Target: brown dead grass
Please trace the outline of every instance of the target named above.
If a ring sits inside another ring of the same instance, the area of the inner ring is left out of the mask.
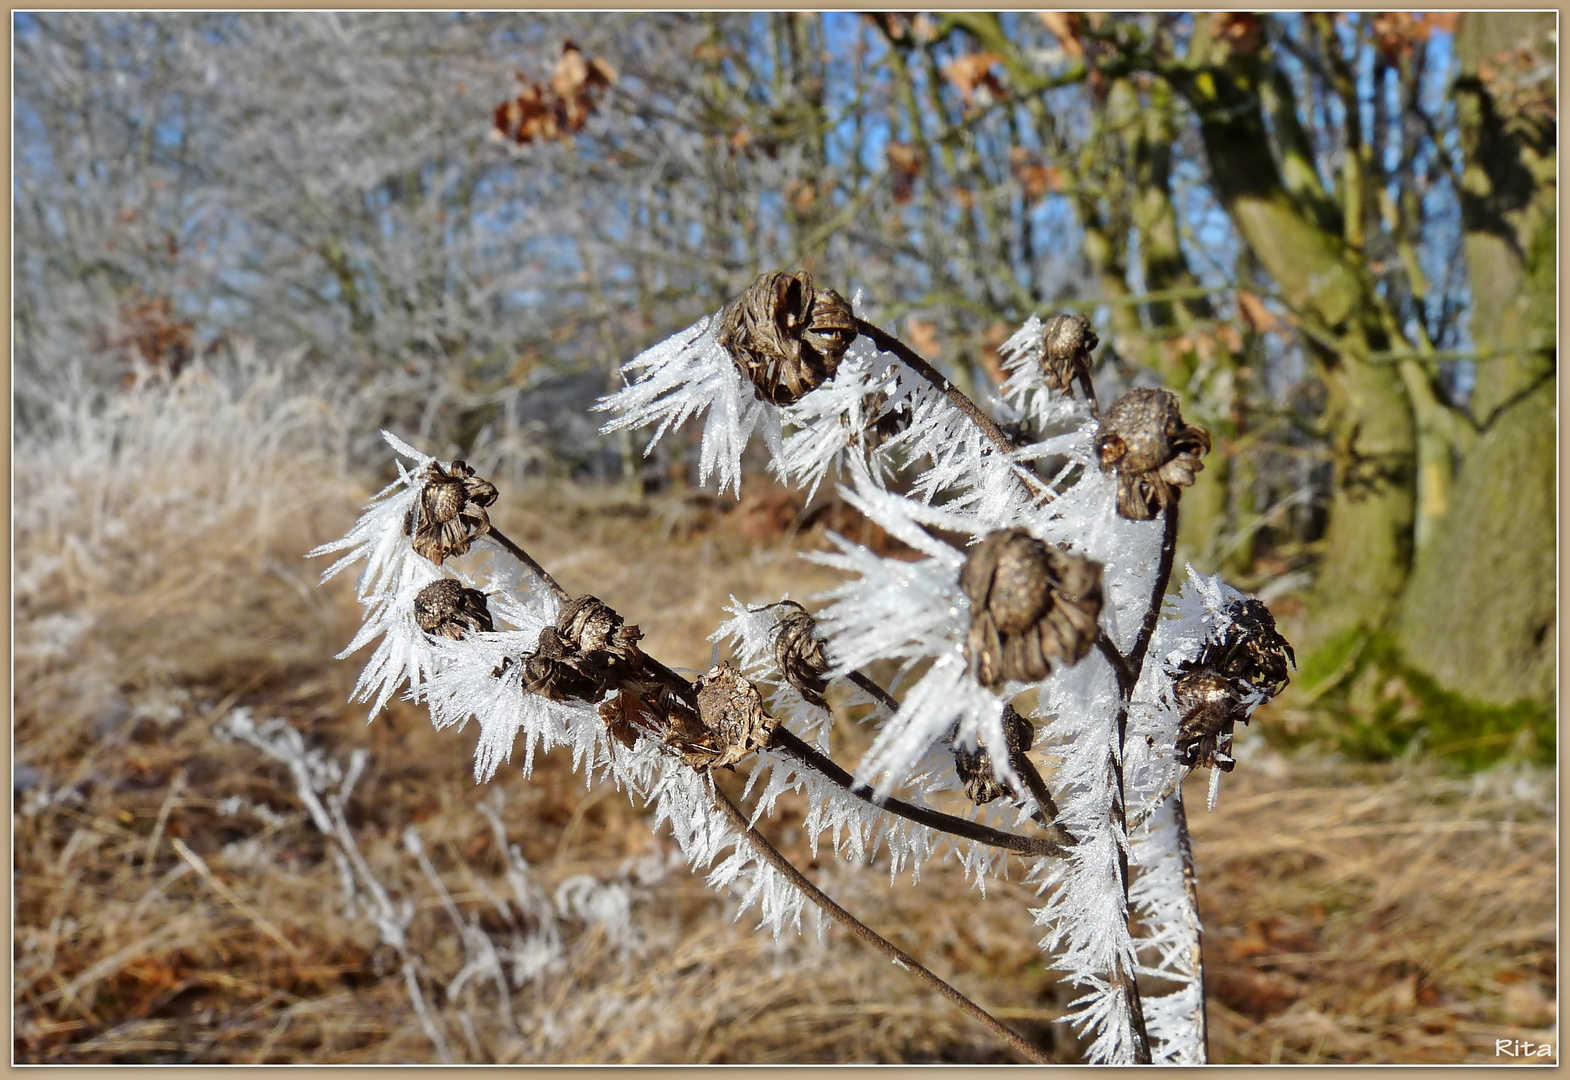
[[[287,770],[247,745],[215,739],[212,728],[235,705],[287,721],[335,761],[363,746],[372,760],[347,809],[358,845],[389,893],[417,905],[407,936],[445,1044],[456,1061],[647,1062],[1005,1061],[1008,1057],[949,1006],[833,930],[772,942],[671,858],[672,845],[618,794],[587,790],[562,759],[547,758],[526,782],[514,766],[482,790],[469,779],[473,733],[434,732],[420,710],[399,703],[367,728],[363,708],[344,705],[356,665],[332,660],[359,618],[345,582],[317,590],[299,553],[345,529],[365,491],[331,475],[294,483],[287,513],[236,510],[189,532],[95,538],[96,565],[129,559],[145,569],[110,588],[76,563],[29,575],[17,612],[14,997],[18,1062],[386,1062],[435,1060],[393,953],[364,916],[347,914],[327,841],[310,826]],[[1228,1061],[1491,1061],[1494,1038],[1553,1038],[1555,993],[1553,791],[1540,772],[1450,779],[1421,764],[1375,770],[1286,761],[1263,748],[1231,777],[1215,814],[1193,811],[1203,892],[1214,1059]],[[705,667],[722,602],[812,595],[831,580],[826,571],[795,557],[797,515],[763,501],[728,510],[706,499],[640,500],[608,491],[544,485],[505,495],[498,520],[573,589],[592,590],[645,628],[649,649],[675,666]],[[931,868],[919,886],[825,860],[808,870],[850,908],[1066,1061],[1079,1053],[1072,1034],[1051,1022],[1064,1001],[1034,946],[1027,890],[1004,882],[981,897],[951,868]],[[577,874],[629,890],[636,941],[618,944],[600,926],[564,916],[560,968],[510,993],[511,1025],[492,985],[477,980],[449,999],[444,990],[466,958],[443,901],[402,846],[403,829],[415,825],[458,912],[502,947],[508,940],[506,862],[478,805],[500,792],[507,833],[548,895]],[[805,865],[797,807],[767,827]],[[18,565],[43,566],[49,555],[21,535]]]

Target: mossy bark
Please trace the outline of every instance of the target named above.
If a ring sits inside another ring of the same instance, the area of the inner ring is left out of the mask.
[[[1320,340],[1338,343],[1315,351],[1329,395],[1328,426],[1337,463],[1335,488],[1304,643],[1310,650],[1361,628],[1382,626],[1405,585],[1411,562],[1416,470],[1416,425],[1398,368],[1368,360],[1390,344],[1367,279],[1346,239],[1324,226],[1333,216],[1293,197],[1273,155],[1261,103],[1269,68],[1259,51],[1235,51],[1227,44],[1198,33],[1191,49],[1191,68],[1177,78],[1177,87],[1195,108],[1217,195],[1244,242],[1300,318]]]
[[[1462,203],[1465,246],[1474,305],[1472,336],[1480,356],[1471,412],[1483,430],[1458,472],[1445,508],[1419,552],[1397,626],[1397,640],[1409,663],[1446,688],[1482,702],[1552,701],[1554,689],[1555,627],[1555,260],[1555,140],[1552,108],[1553,14],[1475,13],[1466,15],[1456,41],[1463,71],[1455,92],[1466,157]]]

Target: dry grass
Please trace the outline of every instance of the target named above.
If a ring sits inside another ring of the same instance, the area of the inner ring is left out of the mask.
[[[407,947],[441,1041],[453,1061],[654,1062],[1001,1061],[1007,1058],[954,1010],[832,930],[774,943],[692,877],[621,795],[587,790],[562,760],[546,759],[527,783],[513,767],[482,790],[469,779],[472,733],[434,732],[420,710],[401,704],[367,728],[362,709],[344,706],[355,665],[331,661],[359,617],[344,585],[319,591],[299,553],[342,530],[367,491],[293,447],[271,452],[268,491],[214,500],[198,515],[134,474],[116,512],[19,530],[15,723],[15,1059],[32,1062],[379,1062],[436,1060],[435,1044],[414,1010],[398,956],[362,910],[347,911],[330,841],[312,826],[288,769],[245,743],[215,739],[214,728],[235,705],[288,722],[330,761],[370,752],[346,812],[359,851],[393,898],[413,902]],[[1193,812],[1204,895],[1213,1049],[1217,1061],[1491,1061],[1494,1038],[1552,1038],[1556,986],[1552,779],[1536,771],[1450,779],[1419,764],[1375,770],[1286,761],[1261,747],[1231,778],[1216,813]],[[811,594],[828,581],[823,570],[795,558],[787,508],[763,498],[726,513],[704,500],[641,500],[542,485],[504,498],[500,521],[574,589],[591,589],[644,625],[650,649],[673,664],[701,667],[723,600]],[[926,873],[920,888],[826,861],[810,870],[840,900],[1066,1061],[1078,1055],[1073,1035],[1050,1022],[1063,1000],[1034,947],[1027,890],[1004,883],[981,898],[952,868]],[[532,934],[485,808],[499,796],[507,841],[527,860],[529,885],[548,898],[583,888],[630,902],[632,938],[564,903],[553,917],[562,942],[553,966],[506,996],[482,978],[447,993],[469,955],[452,913],[506,956]],[[806,863],[798,819],[788,812],[768,828]],[[439,888],[404,847],[412,825],[429,853]]]

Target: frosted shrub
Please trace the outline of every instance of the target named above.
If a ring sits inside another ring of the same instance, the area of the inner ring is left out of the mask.
[[[787,599],[735,600],[711,638],[728,656],[693,682],[641,650],[639,629],[593,596],[570,597],[541,565],[489,523],[498,492],[461,461],[438,462],[387,433],[400,471],[345,538],[312,553],[341,555],[326,578],[357,564],[365,624],[344,655],[375,645],[354,693],[378,712],[395,694],[426,704],[437,727],[478,724],[477,781],[517,756],[526,775],[540,752],[564,744],[585,773],[652,805],[655,828],[667,825],[690,864],[776,935],[798,927],[808,901],[960,1006],[1028,1061],[1045,1061],[1040,1051],[823,895],[759,830],[786,791],[806,795],[805,836],[853,864],[884,854],[896,877],[937,858],[955,858],[981,891],[1017,857],[1040,897],[1041,949],[1077,992],[1068,1016],[1097,1062],[1204,1062],[1206,1040],[1197,892],[1180,783],[1196,767],[1210,770],[1212,804],[1237,724],[1285,685],[1291,653],[1263,605],[1193,571],[1166,606],[1181,496],[1210,447],[1208,433],[1184,422],[1170,392],[1135,389],[1101,412],[1089,375],[1095,332],[1077,315],[1029,320],[1003,347],[1008,377],[989,414],[896,338],[852,314],[854,306],[802,274],[766,274],[728,307],[626,363],[627,386],[600,402],[610,430],[654,426],[653,442],[687,421],[703,423],[700,474],[739,494],[745,445],[759,432],[780,480],[812,491],[832,476],[848,504],[915,551],[915,558],[888,558],[841,537],[809,557],[845,573],[844,582],[805,605]],[[834,683],[848,688],[847,706],[871,706],[880,733],[853,769],[833,760],[835,717],[822,695]],[[715,768],[745,769],[745,811],[712,780]],[[906,688],[897,697],[865,673],[873,660],[893,661]]]

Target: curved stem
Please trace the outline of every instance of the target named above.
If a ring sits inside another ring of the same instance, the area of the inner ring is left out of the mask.
[[[893,714],[899,711],[900,702],[871,678],[859,671],[851,671],[845,675],[846,680],[852,683],[870,695]]]
[[[1026,785],[1038,806],[1032,818],[1051,834],[1053,841],[1065,847],[1072,846],[1073,838],[1056,822],[1058,808],[1038,769],[1022,750],[1014,755],[1010,762],[1015,771],[1023,777]],[[844,678],[868,693],[892,713],[897,712],[901,703],[873,680],[859,671],[851,671]]]
[[[1161,613],[1164,599],[1173,568],[1178,530],[1179,502],[1173,501],[1166,508],[1161,552],[1156,581],[1141,630],[1127,659],[1132,676],[1132,682],[1127,690],[1130,695],[1142,674],[1144,661]]]
[[[1031,1063],[1050,1064],[1050,1060],[1042,1052],[959,991],[850,914],[820,890],[751,825],[747,817],[726,794],[715,784],[713,790],[716,804],[753,847],[760,857],[860,941],[888,957],[923,983],[936,990]]]
[[[858,332],[871,340],[876,347],[895,356],[945,395],[952,404],[966,414],[1002,454],[1009,455],[1015,448],[1007,436],[992,418],[929,363],[901,340],[858,317],[854,320]]]
[[[565,602],[570,599],[570,594],[536,561],[522,548],[493,525],[483,535],[527,567],[554,592],[558,600]]]
[[[1168,504],[1164,516],[1162,546],[1156,580],[1146,615],[1132,649],[1120,666],[1108,658],[1120,685],[1121,699],[1117,715],[1116,752],[1113,759],[1115,785],[1113,815],[1125,841],[1118,849],[1118,868],[1131,935],[1133,915],[1129,899],[1130,874],[1126,841],[1129,833],[1124,766],[1126,751],[1129,706],[1135,689],[1142,675],[1144,663],[1158,622],[1175,555],[1178,518],[1178,502]],[[1137,980],[1133,973],[1114,972],[1114,978],[1121,982],[1127,996],[1135,1043],[1136,1063],[1151,1062],[1149,1042]]]
[[[814,749],[797,735],[782,726],[774,732],[772,747],[798,760],[862,801],[895,815],[940,832],[1026,855],[1060,856],[1073,841],[1059,829],[1056,836],[1032,837],[1011,833],[939,811],[890,798],[882,801],[875,800],[871,787],[855,782],[854,777],[829,758]]]

